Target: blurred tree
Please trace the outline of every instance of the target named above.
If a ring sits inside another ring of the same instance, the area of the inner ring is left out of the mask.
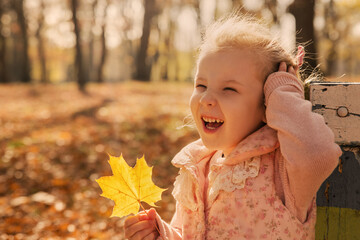
[[[194,0],[193,2],[193,6],[196,12],[197,16],[197,20],[199,29],[201,28],[201,11],[200,4],[200,0]]]
[[[235,9],[239,9],[243,7],[243,3],[242,0],[232,0],[232,5],[233,7],[231,8]]]
[[[105,8],[104,6],[103,12],[101,26],[101,53],[100,60],[98,68],[97,77],[97,82],[103,82],[103,73],[106,59],[107,55],[106,40],[106,23],[107,9],[109,5],[109,0],[107,0],[106,3]]]
[[[326,38],[330,40],[331,44],[331,46],[328,50],[327,58],[326,59],[327,63],[326,74],[329,75],[333,75],[336,73],[337,51],[337,47],[339,43],[340,37],[338,32],[336,29],[336,24],[338,20],[338,16],[335,11],[334,2],[333,0],[330,0],[326,7],[325,8],[325,14],[324,18],[326,19],[327,24],[325,25],[324,34]]]
[[[122,25],[118,27],[120,35],[122,40],[121,42],[122,50],[124,50],[123,56],[123,67],[121,70],[123,74],[120,75],[120,80],[128,79],[136,76],[136,64],[135,60],[138,53],[138,48],[136,42],[132,39],[131,32],[136,27],[137,21],[137,16],[133,14],[128,13],[134,13],[134,9],[132,6],[132,2],[128,1],[117,1],[115,2],[109,2],[114,4],[118,10],[123,21]],[[111,56],[111,53],[108,55]]]
[[[3,21],[1,21],[3,15],[5,10],[5,3],[4,1],[0,1],[0,83],[4,83],[8,82],[7,74],[6,59],[6,48],[7,50],[6,43],[6,39],[4,35],[3,34]]]
[[[75,68],[76,70],[78,87],[81,92],[85,92],[86,79],[84,70],[83,65],[83,58],[81,46],[80,32],[80,28],[78,20],[77,12],[78,6],[78,0],[71,0],[72,19],[73,21],[75,37],[76,42],[75,47],[76,51],[75,56]]]
[[[151,66],[149,66],[148,61],[148,56],[147,51],[149,44],[149,39],[151,27],[152,19],[158,14],[160,10],[159,6],[157,6],[156,1],[157,0],[144,0],[144,7],[145,13],[144,11],[143,29],[141,38],[140,42],[140,46],[137,57],[136,62],[136,71],[135,78],[142,81],[149,81],[150,79]]]
[[[321,24],[317,27],[319,40],[319,51],[321,51],[321,55],[324,56],[322,60],[322,66],[325,66],[324,71],[327,76],[341,76],[345,74],[348,76],[359,74],[360,67],[359,55],[360,57],[360,48],[359,41],[360,37],[358,27],[360,16],[360,1],[337,0],[339,1],[331,0],[324,2],[318,7],[318,11],[323,17],[325,24]]]
[[[338,56],[339,55],[339,59],[343,59],[343,62],[339,65],[340,75],[342,71],[348,74],[348,76],[354,76],[360,74],[360,30],[360,1],[352,1],[342,0],[340,1],[335,1],[336,9],[341,17],[337,23],[337,28],[339,32],[340,44]]]
[[[42,83],[46,83],[47,81],[47,72],[46,65],[45,46],[45,42],[43,38],[42,33],[44,25],[44,15],[45,5],[44,0],[40,0],[40,11],[38,19],[38,27],[35,35],[38,41],[38,53],[40,64],[40,80]]]
[[[278,24],[279,24],[279,18],[277,10],[278,8],[278,1],[276,0],[265,0],[264,5],[265,3],[265,7],[269,9],[272,14],[273,19],[273,23]]]
[[[160,78],[165,81],[168,81],[171,77],[169,73],[169,69],[171,64],[176,62],[176,51],[174,45],[174,37],[176,26],[174,21],[177,17],[178,11],[175,10],[178,6],[174,4],[169,1],[168,0],[166,6],[163,5],[163,9],[162,14],[158,19],[158,21],[163,21],[164,18],[167,23],[165,28],[160,22],[157,24],[158,28],[156,29],[159,31],[159,35],[160,41],[164,44],[158,44],[155,55],[157,56],[155,60],[160,66]]]
[[[193,69],[195,49],[180,49],[176,46],[180,36],[179,31],[185,30],[180,26],[184,19],[178,20],[185,14],[189,17],[193,17],[189,14],[193,13],[194,19],[195,21],[190,24],[195,24],[195,28],[197,28],[200,32],[202,28],[201,7],[200,0],[182,0],[178,1],[166,0],[157,1],[159,7],[161,5],[162,10],[156,17],[156,22],[152,30],[152,34],[156,36],[157,42],[150,42],[151,51],[153,57],[151,58],[152,62],[151,79],[167,81],[178,81],[191,79],[193,77],[191,73],[192,67]],[[185,41],[189,44],[194,44],[195,39],[190,39],[184,36],[185,37],[179,41]],[[191,28],[194,26],[188,26]]]
[[[31,81],[30,72],[30,61],[28,51],[28,40],[27,29],[27,25],[24,13],[24,0],[12,0],[11,2],[14,10],[17,16],[17,20],[20,28],[21,34],[21,44],[22,50],[20,51],[21,55],[22,53],[20,66],[19,68],[21,72],[20,80],[26,83]]]
[[[298,42],[305,44],[305,49],[308,56],[311,56],[307,59],[307,63],[311,66],[311,71],[317,67],[317,55],[316,40],[314,28],[314,14],[315,0],[306,0],[308,1],[300,0],[295,0],[289,7],[289,12],[294,15],[296,21],[297,41]]]
[[[94,55],[94,40],[95,38],[93,29],[96,25],[97,16],[95,12],[98,7],[99,0],[93,0],[92,4],[91,5],[91,15],[92,15],[90,35],[89,38],[90,38],[89,43],[89,52],[88,63],[89,69],[87,70],[88,72],[88,79],[89,81],[93,81],[94,79]]]

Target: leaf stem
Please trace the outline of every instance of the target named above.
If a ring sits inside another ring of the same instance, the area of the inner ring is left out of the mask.
[[[154,226],[158,232],[160,236],[163,240],[165,240],[165,239],[162,235],[158,227],[157,228],[157,224],[151,221]],[[150,217],[147,212],[139,200],[139,203],[141,207],[148,217],[150,220]]]

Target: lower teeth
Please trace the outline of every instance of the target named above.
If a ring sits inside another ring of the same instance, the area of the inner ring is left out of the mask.
[[[208,124],[205,124],[205,127],[210,130],[214,130],[220,127],[222,124],[218,125],[219,124],[215,124],[215,125],[210,123],[206,123]]]

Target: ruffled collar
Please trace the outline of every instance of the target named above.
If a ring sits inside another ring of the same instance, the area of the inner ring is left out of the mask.
[[[253,157],[262,155],[271,152],[280,146],[277,137],[277,131],[273,129],[266,124],[262,127],[248,136],[240,142],[226,158],[223,163],[227,165],[234,165]],[[206,148],[203,144],[201,138],[196,141],[191,143],[185,147],[173,158],[172,163],[175,166],[180,168],[181,167],[191,166],[195,165],[204,158],[210,157],[217,151],[212,151]]]

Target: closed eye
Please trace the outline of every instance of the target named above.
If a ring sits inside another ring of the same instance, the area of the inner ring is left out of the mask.
[[[226,90],[237,92],[239,92],[235,89],[230,87],[227,87],[223,89]]]
[[[196,87],[199,88],[206,88],[206,86],[202,84],[197,84]]]

